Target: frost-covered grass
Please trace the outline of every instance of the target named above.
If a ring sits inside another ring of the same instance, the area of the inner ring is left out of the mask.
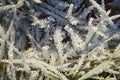
[[[65,0],[67,1],[61,0],[5,0],[0,0],[0,80],[116,80],[120,79],[120,29],[119,25],[120,21],[119,19],[120,15],[119,14],[109,15],[112,13],[111,9],[106,10],[106,5],[104,1],[105,0],[101,0],[101,5],[94,0]],[[94,15],[95,17],[91,16]]]

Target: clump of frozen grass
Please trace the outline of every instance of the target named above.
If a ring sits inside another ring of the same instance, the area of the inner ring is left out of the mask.
[[[95,0],[89,0],[89,2],[85,2],[88,0],[81,0],[80,2],[77,0],[71,0],[71,3],[67,1],[59,0],[54,1],[52,0],[18,0],[20,1],[14,0],[0,0],[0,14],[1,19],[0,24],[0,59],[3,70],[0,73],[0,80],[23,80],[21,79],[28,80],[76,80],[95,79],[99,80],[104,79],[119,79],[120,71],[119,67],[120,57],[120,31],[118,27],[119,23],[114,23],[113,20],[120,17],[120,15],[109,16],[110,12],[105,10],[105,5],[104,0],[101,0],[102,5],[98,4]],[[87,21],[88,16],[95,8],[98,12],[97,18],[94,18],[90,15]]]

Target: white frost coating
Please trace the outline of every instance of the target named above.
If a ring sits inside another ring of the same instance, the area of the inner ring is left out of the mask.
[[[41,3],[41,0],[32,0],[36,3]]]
[[[104,0],[98,0],[103,2],[101,5],[96,2],[96,0],[0,0],[0,58],[0,67],[2,67],[0,70],[0,80],[5,80],[7,75],[7,79],[13,80],[17,80],[16,77],[20,72],[20,80],[75,80],[82,80],[92,78],[107,79],[98,75],[105,72],[109,73],[107,77],[112,79],[114,77],[114,80],[117,80],[117,75],[119,67],[120,57],[120,45],[118,45],[120,42],[120,32],[119,27],[115,30],[111,24],[114,25],[114,20],[116,21],[120,16],[120,15],[115,15],[109,16],[113,13],[111,9],[106,12]],[[120,22],[119,19],[115,25],[119,26]],[[115,65],[110,65],[112,61]],[[115,43],[115,45],[113,44],[110,43]],[[117,5],[117,3],[113,3]],[[7,70],[3,69],[7,68]],[[96,18],[92,17],[95,16]],[[112,52],[111,48],[112,46]],[[117,0],[116,1],[120,2]],[[5,63],[5,68],[4,66]]]

